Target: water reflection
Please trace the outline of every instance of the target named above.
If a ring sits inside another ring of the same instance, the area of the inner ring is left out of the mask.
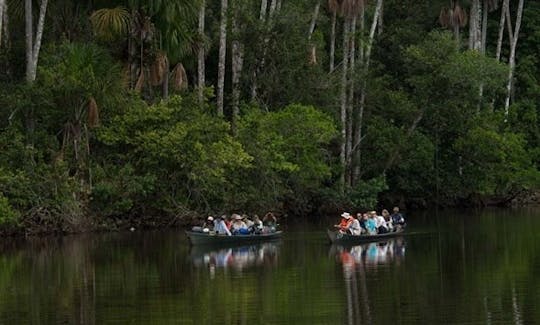
[[[403,237],[399,237],[380,242],[375,242],[352,246],[333,245],[330,250],[330,254],[334,256],[342,264],[343,272],[343,277],[345,284],[347,307],[347,324],[353,324],[372,323],[373,321],[366,275],[367,272],[381,266],[385,267],[392,264],[398,265],[405,259],[405,241]]]
[[[279,242],[269,242],[267,243],[241,246],[225,247],[193,246],[190,252],[190,256],[193,266],[200,268],[208,268],[213,276],[215,268],[224,269],[233,269],[237,271],[241,271],[246,268],[256,266],[273,266],[277,265],[279,250]]]

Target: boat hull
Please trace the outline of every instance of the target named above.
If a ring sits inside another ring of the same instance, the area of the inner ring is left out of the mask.
[[[327,230],[327,234],[329,239],[331,243],[336,244],[357,244],[382,240],[398,236],[404,233],[403,229],[396,231],[383,234],[373,235],[359,235],[357,236],[339,233],[339,231],[335,231]]]
[[[276,240],[280,239],[282,235],[282,231],[277,231],[272,233],[255,235],[256,234],[244,235],[237,235],[231,236],[223,235],[219,235],[197,232],[189,231],[185,231],[189,241],[193,245],[225,245],[248,244]]]

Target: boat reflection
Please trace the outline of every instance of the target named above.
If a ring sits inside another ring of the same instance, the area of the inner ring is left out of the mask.
[[[191,260],[193,265],[198,268],[208,268],[212,271],[217,268],[224,269],[231,269],[241,271],[246,268],[256,266],[276,266],[279,253],[279,246],[280,242],[268,242],[259,244],[241,246],[225,247],[192,246],[190,254]]]
[[[404,237],[398,237],[382,241],[369,243],[352,246],[332,245],[330,250],[330,254],[336,256],[344,266],[348,266],[352,263],[358,265],[364,265],[369,268],[379,265],[392,263],[397,264],[404,260],[406,248],[406,243]]]
[[[346,313],[347,324],[369,324],[373,323],[372,312],[372,307],[370,300],[368,286],[368,278],[367,274],[372,270],[393,264],[398,265],[404,260],[405,254],[405,240],[401,237],[397,237],[388,240],[363,244],[354,246],[350,246],[332,245],[330,251],[330,255],[335,257],[338,262],[342,265],[345,285],[347,306]]]

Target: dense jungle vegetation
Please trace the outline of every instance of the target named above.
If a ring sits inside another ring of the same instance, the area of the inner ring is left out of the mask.
[[[373,208],[379,203],[407,206],[483,204],[506,204],[540,188],[540,2],[519,0],[328,0],[0,0],[0,223],[5,230],[34,232],[53,231],[69,232],[134,225],[157,226],[177,224],[200,213],[261,212],[271,210],[292,214],[320,213],[340,208]]]

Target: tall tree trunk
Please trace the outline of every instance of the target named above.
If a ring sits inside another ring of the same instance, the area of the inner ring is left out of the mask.
[[[509,9],[509,0],[503,0],[503,5],[501,11],[501,15],[499,25],[498,41],[497,42],[496,57],[497,61],[500,61],[500,58],[502,49],[502,45],[504,37],[504,32],[506,20],[506,16],[507,12]]]
[[[224,85],[225,75],[226,53],[227,26],[228,15],[227,14],[228,0],[221,0],[221,20],[220,27],[219,50],[218,75],[217,88],[217,112],[218,116],[224,116]]]
[[[350,56],[349,73],[349,87],[347,97],[347,117],[346,115],[347,123],[346,146],[346,164],[347,168],[346,181],[348,186],[352,186],[352,170],[351,166],[352,158],[353,126],[354,117],[353,119],[354,96],[355,84],[354,86],[355,68],[356,44],[355,40],[356,38],[357,18],[356,14],[352,19],[351,23],[350,38],[350,51],[349,58]]]
[[[484,0],[483,3],[482,19],[481,40],[480,52],[483,54],[487,53],[486,52],[487,34],[488,19],[489,7],[489,0]]]
[[[507,122],[508,118],[509,111],[510,101],[513,85],[513,80],[516,62],[515,61],[516,51],[522,19],[524,3],[524,0],[520,0],[518,5],[516,21],[515,29],[513,33],[513,39],[511,45],[509,61],[509,69],[507,85],[507,90],[505,104],[505,122]]]
[[[5,0],[0,0],[0,48],[2,45],[2,37],[4,17],[4,11],[6,7]]]
[[[320,9],[321,0],[318,0],[315,6],[314,10],[310,24],[308,35],[308,40],[311,40],[313,34],[315,29]]]
[[[265,65],[266,61],[266,57],[270,40],[270,33],[273,26],[273,18],[277,8],[278,10],[277,0],[272,0],[268,12],[268,17],[266,21],[265,36],[263,42],[262,54],[259,62],[256,66],[253,75],[251,93],[251,99],[254,100],[256,99],[258,91],[258,81],[257,77],[262,70],[263,72]]]
[[[201,6],[199,10],[199,20],[198,25],[199,41],[197,69],[198,73],[198,79],[197,77],[198,85],[198,96],[199,104],[202,106],[204,102],[205,75],[205,48],[204,44],[205,26],[205,0],[201,0]]]
[[[330,72],[333,72],[335,68],[335,47],[336,29],[337,13],[333,11],[331,25],[330,46],[330,53],[329,57],[330,63]]]
[[[167,100],[169,96],[169,66],[167,62],[167,66],[165,71],[164,72],[162,84],[162,96],[164,100]]]
[[[266,19],[267,10],[268,4],[268,0],[261,0],[261,6],[259,19],[262,21],[265,21]]]
[[[26,81],[29,83],[33,82],[32,75],[32,68],[33,64],[32,60],[33,56],[33,19],[32,4],[32,0],[25,0],[25,32],[26,54]]]
[[[481,15],[480,0],[472,0],[472,5],[470,10],[469,27],[469,50],[479,50],[480,48],[479,44],[481,43],[481,39],[479,39],[480,33],[480,23]]]
[[[240,83],[243,66],[244,52],[244,46],[240,39],[240,28],[238,24],[238,18],[236,12],[232,24],[232,31],[234,39],[232,42],[232,130],[233,134],[236,134],[237,126],[237,122],[239,115],[240,93]]]
[[[380,10],[379,16],[378,27],[378,34],[381,35],[383,31],[384,25],[384,5],[383,5]]]
[[[363,117],[365,109],[365,102],[367,87],[367,80],[369,69],[372,48],[379,19],[378,18],[382,10],[383,0],[377,0],[377,2],[371,27],[367,45],[365,50],[362,54],[363,58],[363,78],[360,93],[359,107],[357,121],[354,144],[352,151],[355,153],[355,163],[353,169],[353,174],[352,181],[354,187],[361,176],[361,142],[363,138],[362,132],[363,126]]]
[[[9,48],[9,41],[10,43],[9,34],[9,23],[8,6],[7,2],[4,3],[3,18],[3,25],[1,30],[0,28],[0,34],[3,34],[3,41],[7,48]],[[1,47],[1,43],[0,41],[0,45]]]
[[[25,0],[25,20],[26,52],[27,65],[26,70],[26,81],[31,84],[36,78],[37,67],[44,27],[46,11],[48,2],[48,0],[41,0],[40,5],[39,17],[35,34],[35,38],[34,39],[32,4],[32,0]]]
[[[342,67],[341,90],[341,100],[340,98],[341,105],[340,116],[341,124],[341,138],[340,161],[343,171],[341,177],[341,191],[344,193],[346,183],[345,182],[345,175],[348,173],[346,164],[347,154],[346,150],[347,118],[347,110],[348,76],[349,47],[350,46],[349,39],[350,25],[349,21],[345,16],[344,20],[343,31],[343,60]]]

